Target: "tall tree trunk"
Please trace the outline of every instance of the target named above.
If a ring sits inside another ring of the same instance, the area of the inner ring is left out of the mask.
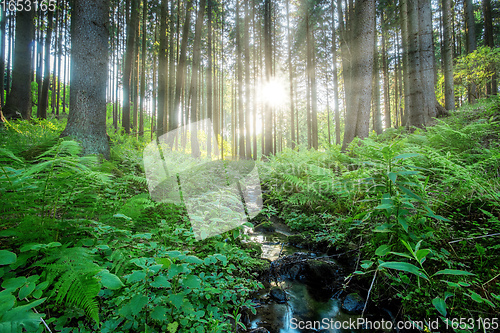
[[[384,13],[382,13],[382,64],[384,87],[384,116],[385,128],[392,128],[391,110],[390,95],[389,72],[389,68],[387,50],[386,44],[387,40],[386,37],[387,33],[386,22]]]
[[[289,78],[289,89],[290,89],[289,93],[290,103],[290,118],[291,136],[291,140],[290,144],[292,149],[294,149],[296,141],[295,134],[295,116],[293,86],[293,76],[292,53],[292,41],[290,25],[289,0],[286,0],[286,5],[287,27],[287,40],[288,56]]]
[[[265,76],[266,82],[270,82],[272,75],[272,49],[271,26],[271,0],[264,0],[264,41],[265,63]],[[265,134],[265,141],[263,155],[268,156],[273,153],[273,143],[272,139],[273,125],[272,108],[268,105],[266,105],[264,110]]]
[[[419,0],[419,36],[420,48],[421,70],[421,80],[423,93],[424,115],[427,124],[431,118],[435,118],[437,116],[442,116],[447,114],[446,109],[439,104],[436,98],[435,89],[435,62],[433,38],[431,4],[431,0]]]
[[[409,52],[409,47],[408,40],[409,42],[408,25],[408,0],[400,0],[400,17],[402,37],[402,59],[403,81],[403,88],[404,108],[401,112],[401,125],[405,126],[409,126],[409,117],[411,104],[410,93],[410,81]]]
[[[424,98],[423,93],[423,89],[421,79],[421,61],[419,27],[418,6],[418,0],[408,0],[407,4],[408,12],[408,58],[410,95],[409,116],[409,124],[412,126],[422,127],[426,124],[426,120],[422,103]]]
[[[158,89],[157,128],[157,138],[161,137],[165,132],[165,121],[167,97],[166,95],[167,79],[166,72],[167,64],[166,46],[167,40],[167,21],[169,19],[168,10],[168,1],[162,1],[161,6],[160,19],[158,61]],[[168,31],[169,35],[173,32]]]
[[[381,134],[383,130],[382,125],[381,113],[380,106],[380,76],[379,55],[377,39],[378,39],[376,28],[377,30],[376,19],[374,20],[375,28],[374,26],[375,32],[374,54],[373,77],[372,107],[373,113],[373,129],[377,134]],[[385,50],[383,49],[382,53],[382,57],[385,57]],[[382,39],[382,43],[385,41]]]
[[[337,44],[336,46],[337,41],[336,30],[334,16],[335,16],[334,11],[334,0],[332,0],[332,48],[331,53],[332,51],[333,65],[333,81],[334,105],[335,111],[334,115],[335,123],[335,132],[336,138],[335,143],[339,146],[341,138],[340,133],[340,121],[339,98],[338,85],[337,62]]]
[[[71,72],[70,109],[67,125],[61,136],[71,136],[78,140],[82,143],[84,154],[103,154],[105,158],[109,158],[109,145],[106,130],[106,75],[102,75],[108,71],[108,45],[109,33],[107,28],[109,20],[110,0],[103,0],[98,2],[90,0],[73,1],[72,14]]]
[[[42,84],[42,90],[41,95],[39,98],[39,104],[38,108],[39,112],[38,117],[46,119],[47,115],[48,99],[48,95],[50,80],[50,48],[52,36],[53,24],[53,11],[48,11],[48,23],[46,35],[45,40],[45,55],[44,62],[45,60],[44,71],[44,76]]]
[[[208,63],[207,76],[207,118],[211,120],[214,126],[214,130],[209,129],[207,132],[207,155],[210,160],[212,153],[212,144],[213,138],[212,136],[215,131],[216,139],[218,134],[218,128],[217,123],[214,119],[213,114],[213,80],[213,66],[212,43],[212,0],[208,0],[208,4],[207,8],[208,14],[207,31],[208,29],[207,44]],[[224,144],[222,142],[221,146]]]
[[[467,39],[467,53],[469,54],[475,51],[477,46],[476,44],[475,21],[472,0],[464,0],[464,5],[466,21],[467,35],[466,33]],[[470,104],[475,104],[478,96],[477,92],[477,88],[475,83],[471,83],[468,89],[468,100]]]
[[[182,41],[180,49],[179,62],[177,67],[176,86],[175,96],[174,103],[174,107],[171,111],[169,115],[169,132],[177,128],[179,124],[179,114],[180,110],[181,94],[185,83],[186,71],[187,45],[189,37],[189,27],[190,27],[192,0],[188,0],[186,4],[186,14],[182,32]]]
[[[134,58],[136,38],[136,30],[138,15],[139,0],[131,0],[131,12],[130,19],[127,25],[127,38],[125,58],[125,64],[123,78],[123,103],[122,124],[127,134],[130,134],[130,129],[131,128],[130,119],[131,87],[133,83],[132,78],[132,65]]]
[[[354,137],[365,138],[369,135],[370,106],[372,95],[373,54],[375,39],[374,23],[376,10],[374,1],[370,0],[357,0],[354,15],[351,19],[355,20],[354,35],[352,42],[353,57],[352,90],[352,102],[349,109],[347,109],[346,124],[342,149],[345,150]]]
[[[444,62],[445,106],[446,110],[454,110],[455,106],[454,90],[453,77],[453,48],[451,34],[452,15],[450,1],[452,0],[442,0],[443,18],[443,32],[444,54],[443,53]]]
[[[139,124],[139,128],[138,135],[143,137],[144,133],[144,121],[145,105],[144,103],[146,87],[146,44],[147,23],[148,19],[147,17],[148,5],[148,0],[143,0],[143,19],[142,42],[142,47],[141,80],[140,105]]]
[[[5,74],[5,62],[6,40],[6,33],[7,11],[2,8],[1,10],[0,27],[0,109],[4,107],[5,101],[4,94],[5,86],[4,82]]]
[[[250,83],[250,54],[249,33],[250,27],[249,0],[245,0],[245,9],[244,13],[245,17],[244,24],[244,35],[245,57],[245,111],[245,121],[246,143],[246,150],[245,154],[248,159],[252,158],[252,154],[251,129],[251,110],[252,112],[251,103],[252,99],[250,94],[251,90]]]
[[[31,119],[32,109],[31,78],[32,59],[31,54],[31,43],[33,39],[33,20],[34,10],[30,11],[18,11],[16,14],[16,33],[14,55],[14,61],[12,73],[12,85],[10,93],[7,97],[6,104],[4,108],[4,116],[8,119],[16,118]]]
[[[204,13],[206,9],[206,0],[200,0],[197,17],[195,28],[195,34],[192,68],[192,73],[190,90],[191,100],[191,122],[190,127],[192,156],[196,158],[200,157],[200,149],[199,147],[197,121],[198,93],[197,89],[198,87],[199,69],[200,65],[201,49],[201,40],[203,21]]]
[[[240,25],[240,0],[236,0],[235,25],[236,40],[237,74],[237,102],[238,132],[239,154],[240,158],[244,159],[246,155],[245,144],[245,111],[243,107],[243,89],[242,91],[243,80],[242,73],[243,75],[242,56],[242,45],[240,34],[241,30]]]
[[[484,18],[485,40],[485,45],[491,48],[495,48],[494,41],[494,35],[492,15],[492,11],[491,0],[483,0],[482,3]],[[490,94],[497,95],[498,91],[496,70],[493,68],[489,69],[494,73],[491,81],[487,86],[487,94],[490,95]]]

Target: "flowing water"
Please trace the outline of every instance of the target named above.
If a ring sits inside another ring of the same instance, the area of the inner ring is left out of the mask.
[[[265,328],[272,333],[337,332],[359,332],[351,325],[361,316],[347,314],[341,309],[342,301],[333,295],[325,295],[321,285],[313,285],[300,276],[295,276],[291,278],[290,274],[286,274],[271,283],[257,294],[254,301],[258,303],[256,315],[250,317],[248,328],[253,329],[261,327]],[[307,260],[320,259],[325,254],[308,252],[286,244],[286,237],[292,234],[283,223],[274,223],[275,232],[257,232],[250,229],[246,231],[249,237],[248,241],[260,243],[262,250],[262,258],[278,264],[280,258],[299,252]],[[287,302],[281,304],[269,294],[272,287],[278,287],[286,293]]]

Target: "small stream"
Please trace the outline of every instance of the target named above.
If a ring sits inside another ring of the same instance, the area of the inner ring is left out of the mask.
[[[361,315],[349,314],[342,310],[342,301],[339,297],[342,291],[342,284],[345,274],[342,268],[332,259],[321,253],[306,251],[287,244],[287,237],[292,234],[286,225],[276,221],[271,229],[246,229],[248,237],[247,242],[259,243],[262,250],[262,258],[270,261],[269,278],[264,282],[265,288],[259,291],[254,297],[254,302],[258,304],[256,315],[251,315],[246,325],[249,331],[279,333],[333,332],[361,332],[361,330],[339,327],[339,325],[355,322]]]

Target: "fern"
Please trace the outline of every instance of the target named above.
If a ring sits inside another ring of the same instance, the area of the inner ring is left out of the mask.
[[[95,298],[100,290],[100,284],[95,275],[103,269],[93,262],[93,256],[88,249],[81,247],[72,247],[52,250],[49,255],[35,264],[35,266],[44,267],[47,274],[47,279],[53,287],[53,293],[56,303],[64,302],[68,306],[74,306],[85,311],[87,316],[99,323],[99,308],[98,303]]]

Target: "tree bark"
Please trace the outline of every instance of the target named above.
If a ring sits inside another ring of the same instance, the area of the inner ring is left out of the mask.
[[[485,41],[485,45],[491,48],[495,48],[494,41],[494,35],[493,37],[494,32],[493,27],[492,13],[491,0],[483,0],[482,3],[484,17]],[[491,82],[487,86],[487,94],[497,95],[498,90],[497,81],[497,76],[495,68],[490,68],[491,71],[494,72]]]
[[[442,0],[443,18],[443,32],[444,52],[443,56],[444,62],[445,103],[445,108],[448,110],[454,110],[455,106],[454,90],[453,77],[453,49],[451,33],[452,15],[450,1],[452,0]]]
[[[33,20],[34,10],[29,11],[19,11],[16,15],[16,32],[13,67],[12,74],[12,85],[10,93],[7,97],[6,104],[3,112],[6,119],[14,119],[18,118],[27,119],[31,119],[32,109],[31,78],[32,59],[31,44],[33,37]]]
[[[204,13],[206,9],[206,0],[200,0],[197,17],[195,28],[195,35],[192,68],[192,73],[190,90],[191,100],[191,122],[190,131],[192,156],[196,158],[201,156],[198,138],[197,118],[198,96],[198,82],[200,62],[201,52],[201,38],[203,22]]]
[[[375,17],[375,2],[370,0],[357,0],[354,11],[355,29],[352,44],[354,62],[352,70],[352,102],[349,109],[347,109],[345,132],[342,149],[345,150],[354,137],[365,138],[369,135],[369,126],[372,92],[373,54],[375,39],[374,23]]]
[[[44,76],[42,84],[42,90],[38,105],[38,118],[47,118],[48,99],[48,95],[50,80],[50,48],[52,36],[53,24],[53,11],[49,11],[48,16],[48,23],[45,41],[45,59],[44,72]]]
[[[109,0],[103,0],[98,2],[90,0],[79,0],[73,2],[72,11],[71,75],[70,108],[67,125],[61,136],[71,136],[82,143],[84,154],[103,154],[105,158],[109,158],[109,147],[106,129],[106,75],[108,68],[108,53]]]
[[[477,47],[476,42],[475,23],[473,7],[472,0],[464,0],[464,4],[466,24],[467,49],[467,53],[469,54],[475,51]],[[470,104],[475,104],[478,96],[477,93],[477,88],[475,83],[471,83],[468,89],[468,100]]]
[[[134,59],[134,55],[136,34],[136,23],[138,19],[138,6],[139,0],[131,0],[131,12],[130,19],[127,25],[127,38],[123,79],[123,97],[122,124],[127,134],[130,134],[130,130],[131,126],[130,119],[131,87],[133,83],[132,78],[132,64]]]

